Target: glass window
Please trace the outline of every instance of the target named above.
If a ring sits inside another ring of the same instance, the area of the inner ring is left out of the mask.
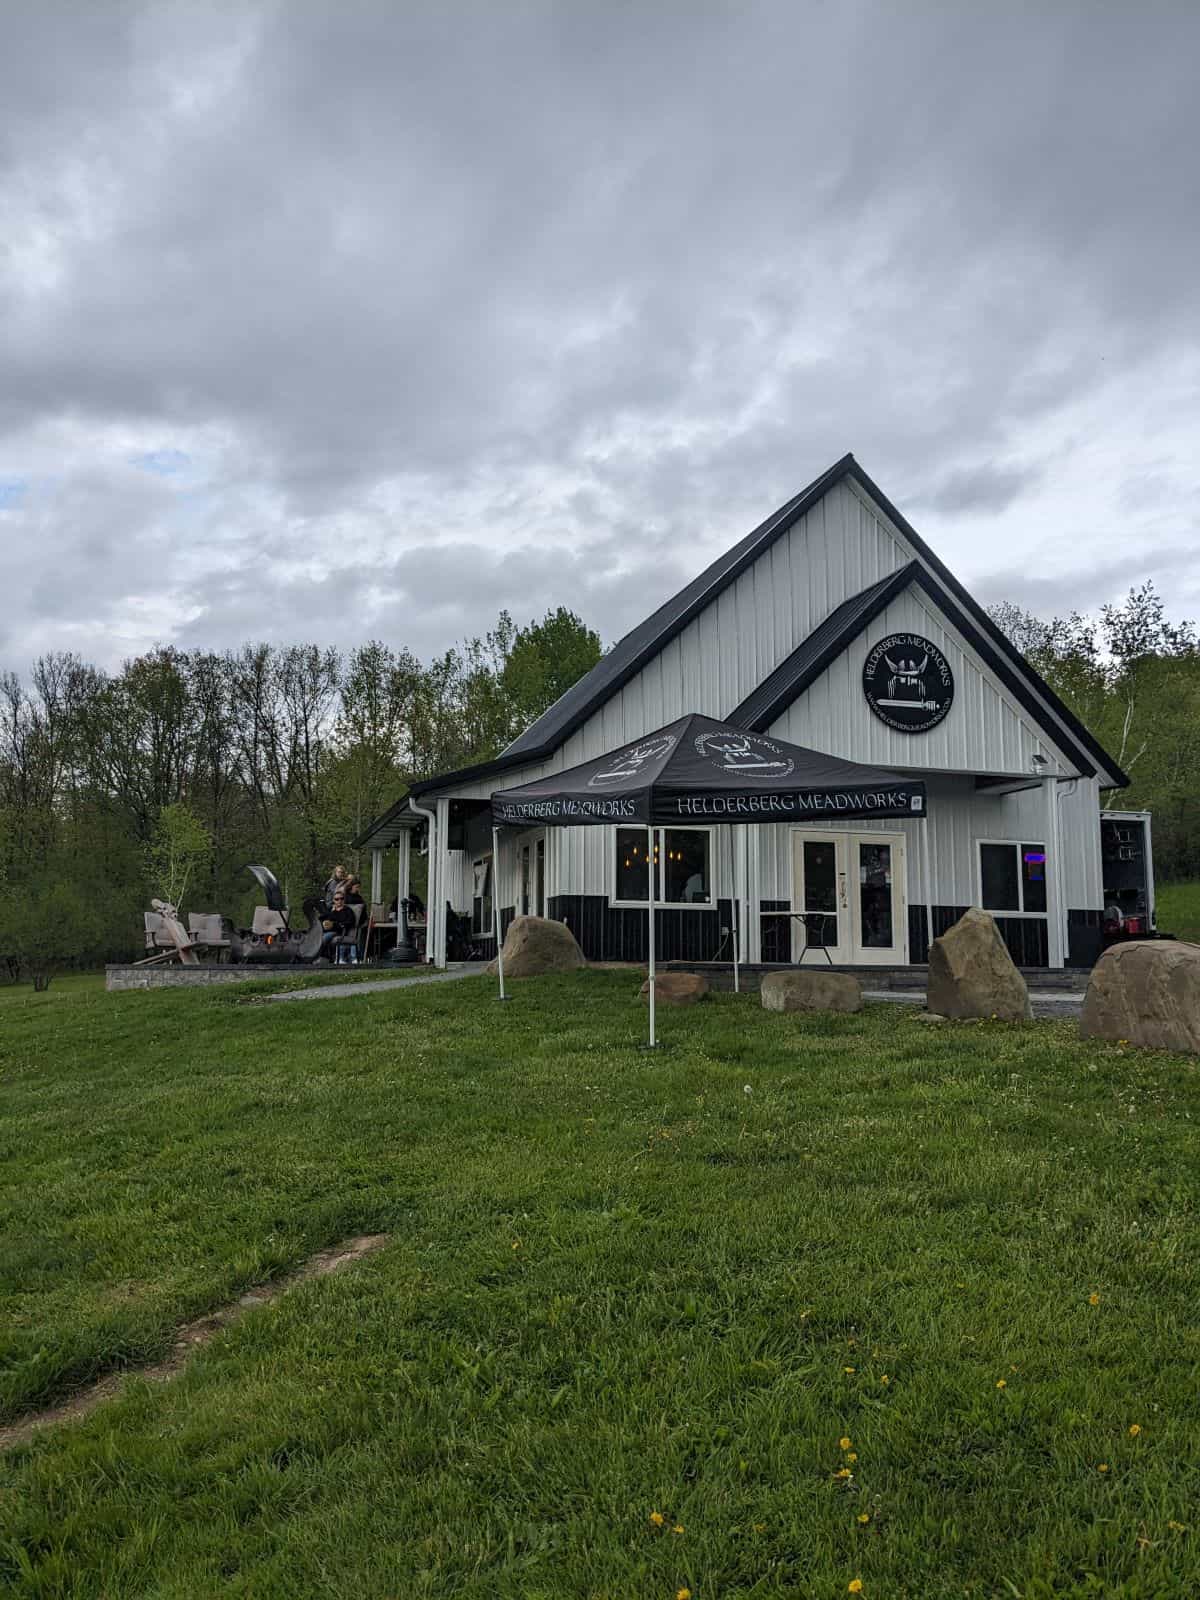
[[[473,906],[473,932],[477,935],[489,935],[493,934],[492,867],[492,858],[490,855],[475,862],[473,867],[474,883]]]
[[[1047,907],[1045,846],[1040,844],[982,843],[980,849],[982,907],[987,910],[1004,912],[1046,913]]]
[[[666,903],[709,904],[711,897],[709,862],[710,852],[710,834],[706,831],[666,829],[660,836],[660,853],[662,857],[662,898]]]
[[[1019,881],[1016,844],[985,844],[980,845],[982,901],[984,910],[1020,911]]]
[[[655,889],[656,900],[667,904],[709,906],[713,904],[713,887],[711,877],[711,836],[709,830],[661,829],[655,831],[654,857],[656,870]],[[648,894],[647,860],[648,846],[647,830],[640,828],[618,828],[615,835],[616,851],[615,898],[619,901],[645,902]]]
[[[1023,908],[1026,912],[1045,912],[1047,908],[1046,869],[1046,853],[1043,846],[1035,844],[1023,844],[1021,848]]]
[[[616,834],[616,899],[622,901],[648,901],[648,834],[646,828],[636,829],[617,829]]]

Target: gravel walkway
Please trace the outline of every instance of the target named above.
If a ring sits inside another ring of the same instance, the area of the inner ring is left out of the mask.
[[[1078,992],[1030,989],[1031,1008],[1035,1017],[1056,1018],[1076,1017],[1081,1014],[1084,996]],[[926,993],[920,990],[863,990],[864,1000],[925,1007]]]
[[[267,1003],[276,1003],[350,997],[439,982],[446,982],[477,975],[485,971],[486,963],[476,962],[462,964],[446,970],[351,983],[331,984],[258,997]]]

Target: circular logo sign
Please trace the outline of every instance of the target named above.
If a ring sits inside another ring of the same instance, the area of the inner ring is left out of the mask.
[[[659,759],[669,753],[676,743],[676,736],[668,734],[646,740],[621,752],[605,768],[588,778],[588,787],[611,787],[631,782],[637,779],[646,765]]]
[[[869,652],[863,669],[863,690],[867,702],[874,714],[890,727],[905,733],[920,733],[936,727],[947,715],[953,702],[954,682],[950,666],[942,652],[928,638],[908,633],[897,633],[889,636],[875,644]]]
[[[781,747],[765,737],[724,730],[706,733],[696,738],[695,747],[699,755],[710,760],[724,772],[751,779],[782,779],[792,772],[794,763]]]

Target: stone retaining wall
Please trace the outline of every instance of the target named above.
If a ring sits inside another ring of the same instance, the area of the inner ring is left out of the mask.
[[[271,966],[265,964],[229,965],[184,965],[174,962],[153,967],[115,964],[106,965],[106,991],[141,990],[155,988],[182,988],[255,981],[280,981],[313,972],[312,965],[298,964]],[[323,972],[336,970],[326,965],[314,969]]]

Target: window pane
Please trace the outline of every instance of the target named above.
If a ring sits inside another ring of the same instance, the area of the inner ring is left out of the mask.
[[[836,879],[836,847],[833,841],[804,840],[803,847],[804,912],[809,914],[801,925],[804,930],[806,947],[811,948],[836,947],[839,942]]]
[[[863,948],[890,949],[894,944],[892,904],[892,852],[890,844],[859,843],[860,915]]]
[[[1022,844],[1021,850],[1024,902],[1024,910],[1028,912],[1045,912],[1047,908],[1046,869],[1046,854],[1044,846],[1036,844]]]
[[[616,896],[618,900],[640,901],[645,902],[648,898],[648,884],[647,861],[648,838],[646,829],[617,829],[616,834]]]
[[[691,904],[706,904],[710,902],[711,892],[709,865],[709,847],[710,835],[706,832],[664,829],[660,848],[665,851],[663,871],[664,901]]]
[[[1015,844],[981,844],[982,903],[984,910],[1019,911],[1018,848]]]

